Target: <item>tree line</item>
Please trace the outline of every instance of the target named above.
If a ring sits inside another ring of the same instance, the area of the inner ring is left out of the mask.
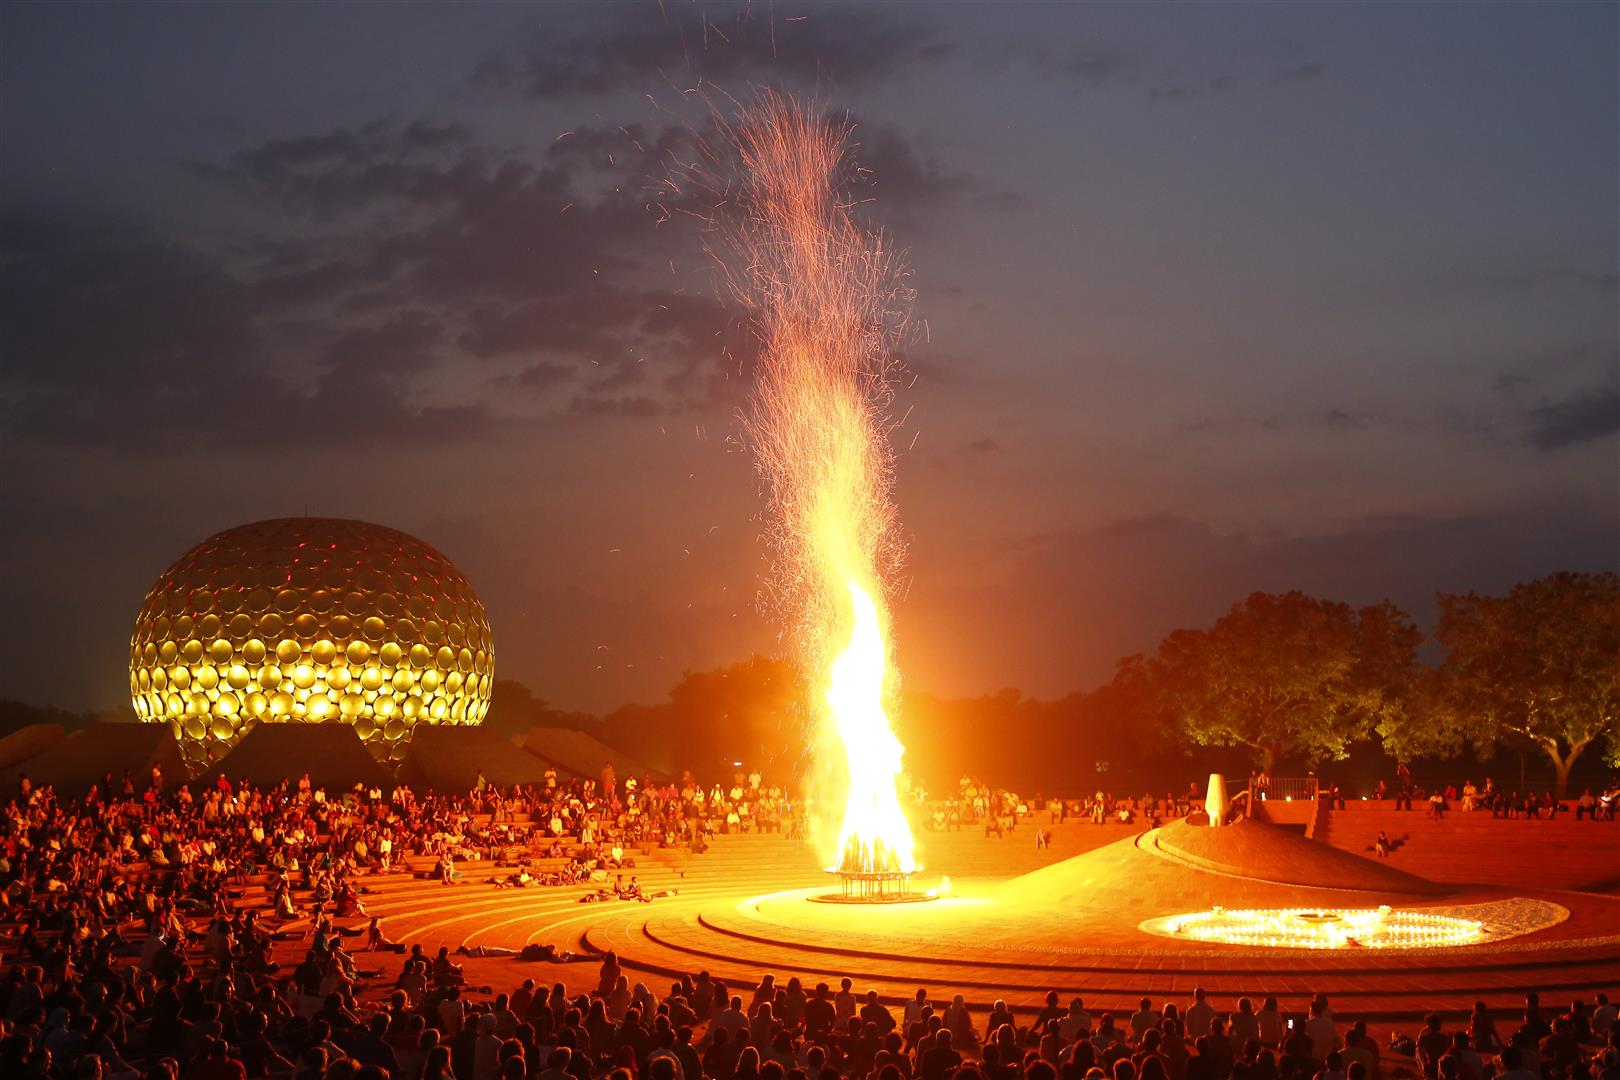
[[[1124,658],[1106,685],[1053,700],[1032,700],[1014,689],[954,700],[906,688],[890,706],[910,770],[937,788],[964,774],[1022,790],[1074,794],[1099,787],[1140,793],[1213,770],[1242,775],[1252,764],[1276,772],[1345,762],[1389,766],[1380,754],[1421,763],[1516,752],[1546,761],[1560,796],[1567,791],[1572,770],[1620,766],[1620,577],[1613,573],[1559,573],[1517,586],[1502,595],[1440,594],[1436,622],[1427,638],[1409,615],[1388,602],[1359,608],[1297,592],[1251,594],[1206,628],[1172,630],[1151,653]],[[719,775],[741,763],[782,777],[797,773],[805,755],[811,686],[789,662],[757,656],[721,668],[686,672],[662,703],[625,705],[601,717],[556,710],[519,682],[498,680],[487,726],[514,733],[539,725],[588,729],[659,769]],[[81,713],[0,700],[0,734],[41,721],[72,727],[128,715]]]
[[[1524,748],[1546,757],[1554,772],[1556,793],[1565,794],[1571,771],[1584,754],[1596,749],[1610,765],[1620,765],[1620,577],[1612,573],[1559,573],[1515,587],[1503,596],[1440,594],[1433,636],[1444,656],[1432,667],[1418,659],[1424,637],[1407,614],[1389,603],[1360,608],[1295,593],[1250,595],[1207,629],[1173,631],[1152,654],[1123,660],[1114,682],[1140,696],[1145,708],[1187,738],[1203,745],[1244,746],[1268,770],[1283,756],[1314,762],[1344,759],[1353,744],[1376,738],[1388,753],[1401,758],[1453,758],[1469,750],[1482,761],[1507,748]]]
[[[1440,594],[1432,641],[1438,663],[1423,662],[1427,639],[1408,614],[1388,602],[1361,608],[1296,592],[1251,594],[1206,628],[1173,630],[1151,653],[1124,658],[1108,685],[1052,701],[1033,701],[1012,688],[975,698],[952,699],[906,690],[892,711],[912,770],[940,785],[962,773],[1031,790],[1077,792],[1100,786],[1132,791],[1207,769],[1241,773],[1248,768],[1312,767],[1358,755],[1436,761],[1516,750],[1545,758],[1561,796],[1577,763],[1588,754],[1620,766],[1620,577],[1613,573],[1559,573],[1517,586],[1504,595]],[[726,769],[738,760],[785,776],[802,760],[810,687],[789,663],[757,656],[723,668],[685,674],[662,704],[624,706],[598,721],[603,738],[639,754],[655,767]],[[581,724],[589,718],[551,713],[521,685],[497,684],[492,722]]]

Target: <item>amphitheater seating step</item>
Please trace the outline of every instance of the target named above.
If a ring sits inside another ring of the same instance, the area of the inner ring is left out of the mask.
[[[1383,830],[1394,843],[1389,865],[1439,882],[1535,885],[1574,889],[1611,889],[1620,869],[1620,822],[1578,821],[1569,813],[1550,820],[1494,818],[1489,812],[1453,810],[1437,821],[1430,818],[1426,809],[1396,810],[1393,802],[1358,801],[1324,813],[1315,838],[1339,849],[1372,858],[1378,833]]]

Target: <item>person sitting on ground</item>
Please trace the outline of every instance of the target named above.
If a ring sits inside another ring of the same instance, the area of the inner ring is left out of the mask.
[[[1093,1023],[1091,1015],[1085,1008],[1083,999],[1076,997],[1070,1001],[1066,1015],[1059,1019],[1059,1033],[1065,1045],[1073,1042],[1083,1032],[1092,1031]]]

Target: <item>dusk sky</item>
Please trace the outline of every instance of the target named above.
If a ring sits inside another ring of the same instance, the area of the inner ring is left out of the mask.
[[[662,4],[8,4],[0,10],[0,459],[8,523],[0,533],[0,696],[80,708],[127,708],[127,638],[145,591],[176,555],[214,531],[261,518],[306,514],[361,518],[412,532],[456,561],[487,603],[499,673],[566,708],[658,701],[682,672],[785,650],[759,596],[766,568],[761,493],[736,420],[748,392],[748,336],[720,295],[694,218],[661,219],[652,188],[713,104],[772,83],[851,111],[876,213],[910,255],[919,329],[898,394],[899,502],[910,558],[895,599],[898,659],[909,686],[955,697],[1011,686],[1043,698],[1093,687],[1172,628],[1206,624],[1249,591],[1297,589],[1361,604],[1391,598],[1428,625],[1435,591],[1496,590],[1549,572],[1620,567],[1620,148],[1616,4]]]

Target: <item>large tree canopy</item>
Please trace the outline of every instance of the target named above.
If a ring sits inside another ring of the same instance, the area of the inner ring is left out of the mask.
[[[1405,614],[1388,603],[1357,610],[1345,604],[1318,600],[1296,591],[1278,595],[1255,592],[1206,630],[1178,630],[1166,637],[1146,666],[1155,694],[1189,739],[1203,745],[1249,746],[1267,770],[1283,755],[1310,760],[1345,758],[1350,744],[1365,737],[1388,717],[1404,713],[1417,668],[1415,651],[1422,637]]]
[[[1431,705],[1418,716],[1391,715],[1381,729],[1389,749],[1408,756],[1450,756],[1467,746],[1487,757],[1503,744],[1531,745],[1548,755],[1556,771],[1558,796],[1566,793],[1570,770],[1581,755],[1594,744],[1605,747],[1612,762],[1620,765],[1620,577],[1612,573],[1561,573],[1515,587],[1504,597],[1441,594],[1435,636],[1447,654],[1426,695]]]

